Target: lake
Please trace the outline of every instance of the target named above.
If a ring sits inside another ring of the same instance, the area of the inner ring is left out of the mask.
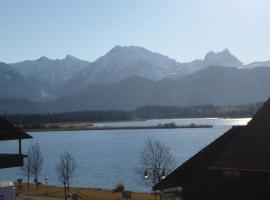
[[[27,152],[29,145],[36,142],[40,144],[44,157],[44,165],[40,181],[44,183],[44,177],[48,177],[49,184],[54,185],[59,185],[55,172],[55,167],[59,158],[63,151],[67,151],[71,153],[77,161],[79,168],[77,169],[76,176],[72,184],[74,186],[112,189],[119,182],[123,182],[127,190],[138,191],[146,191],[150,189],[142,185],[138,176],[135,172],[135,169],[138,165],[139,158],[144,142],[148,138],[154,138],[160,140],[169,146],[177,162],[177,166],[185,161],[201,149],[221,135],[234,125],[245,125],[251,118],[229,119],[207,118],[194,118],[192,119],[161,119],[130,122],[119,122],[103,123],[93,124],[96,126],[132,126],[155,125],[162,123],[174,122],[178,125],[188,125],[192,123],[199,125],[213,125],[213,128],[183,129],[163,129],[141,130],[129,130],[67,131],[33,132],[29,133],[35,139],[23,141],[23,152]],[[27,179],[21,175],[19,168],[12,168],[10,169],[4,169],[0,170],[0,180],[15,180],[19,178]],[[6,142],[1,142],[0,153],[6,153],[17,152],[17,141],[10,141]]]

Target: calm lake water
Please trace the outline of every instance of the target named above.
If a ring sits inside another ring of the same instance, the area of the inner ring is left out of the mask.
[[[127,190],[138,191],[145,191],[150,189],[141,185],[139,177],[134,171],[138,164],[139,156],[145,139],[150,138],[155,138],[160,140],[170,147],[172,152],[176,159],[178,166],[216,138],[224,133],[234,125],[245,125],[251,118],[232,119],[200,118],[194,119],[165,119],[128,122],[100,123],[94,126],[126,126],[131,125],[135,126],[152,125],[156,125],[160,123],[165,123],[174,122],[178,125],[187,125],[193,123],[200,125],[213,125],[213,128],[201,129],[164,129],[142,130],[123,130],[89,131],[72,131],[30,132],[34,139],[23,141],[23,150],[26,152],[30,144],[37,142],[40,144],[44,157],[44,165],[40,182],[44,182],[44,178],[48,176],[49,184],[58,185],[57,179],[55,173],[55,167],[58,160],[63,151],[69,151],[75,158],[79,167],[72,185],[76,186],[112,189],[119,181],[123,182]],[[18,168],[4,169],[0,170],[0,180],[15,180],[22,177]],[[17,142],[12,141],[10,142],[1,142],[0,149],[0,153],[9,153],[17,151]]]

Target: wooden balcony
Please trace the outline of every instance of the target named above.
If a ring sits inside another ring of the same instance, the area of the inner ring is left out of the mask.
[[[18,167],[23,166],[23,160],[25,156],[26,155],[20,154],[0,154],[0,169],[3,168]]]

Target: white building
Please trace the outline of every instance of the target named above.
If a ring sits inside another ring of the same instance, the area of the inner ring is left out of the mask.
[[[0,200],[14,200],[15,198],[15,188],[13,182],[9,181],[0,181]]]

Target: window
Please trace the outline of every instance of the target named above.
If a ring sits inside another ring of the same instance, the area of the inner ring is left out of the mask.
[[[4,195],[1,195],[0,193],[0,200],[5,200]]]

